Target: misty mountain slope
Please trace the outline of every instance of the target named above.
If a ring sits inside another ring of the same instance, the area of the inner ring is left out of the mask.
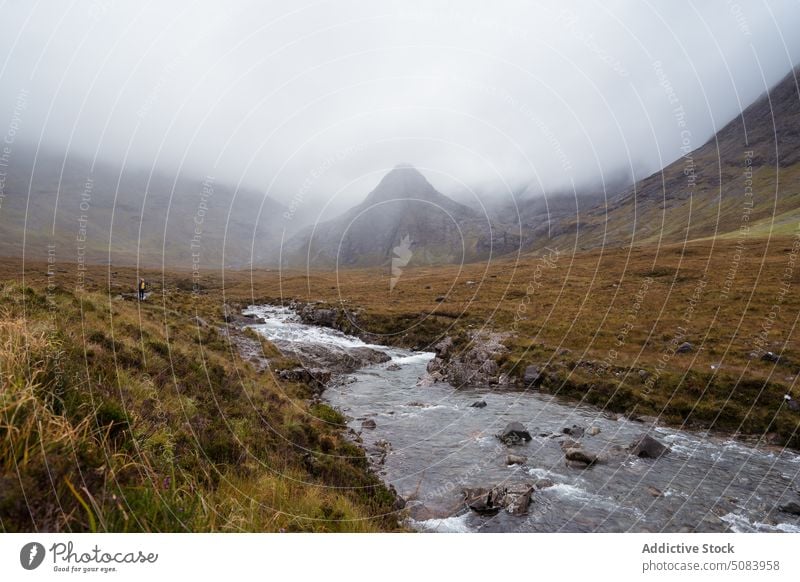
[[[454,201],[436,190],[419,171],[410,166],[402,165],[390,171],[364,201],[337,218],[315,225],[298,234],[287,243],[283,261],[288,264],[308,264],[312,266],[365,266],[389,264],[416,265],[469,262],[516,250],[519,240],[509,232],[492,224],[488,218],[469,207]]]
[[[273,261],[283,227],[281,219],[285,207],[253,191],[238,191],[213,179],[182,176],[176,179],[166,175],[135,169],[120,170],[108,164],[96,164],[93,170],[87,160],[70,157],[65,162],[60,156],[40,155],[34,169],[33,156],[23,151],[15,151],[9,167],[4,191],[6,196],[0,209],[0,255],[21,256],[24,244],[25,257],[39,260],[52,253],[58,263],[74,263],[82,261],[134,265],[158,266],[162,264],[177,268],[219,268],[224,260],[226,266],[241,267],[251,263],[251,244],[254,237],[253,262],[264,265]],[[264,206],[260,218],[257,213],[262,202]]]
[[[539,231],[531,223],[529,211],[524,237],[529,248],[541,248],[549,244],[569,248],[585,249],[606,245],[651,244],[677,242],[714,236],[737,236],[741,226],[752,226],[746,236],[767,236],[772,232],[786,234],[787,224],[796,218],[800,220],[800,101],[795,70],[753,103],[703,145],[691,151],[691,139],[683,156],[660,171],[609,197],[607,203],[601,198],[593,205],[581,202],[568,208],[567,216],[557,207],[548,213],[538,207]],[[542,221],[549,222],[550,234],[540,232]],[[772,229],[773,217],[777,231]]]

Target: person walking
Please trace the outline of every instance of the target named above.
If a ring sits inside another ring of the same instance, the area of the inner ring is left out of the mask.
[[[144,279],[143,278],[139,280],[138,288],[139,294],[139,300],[142,301],[145,299],[145,295],[146,283]]]

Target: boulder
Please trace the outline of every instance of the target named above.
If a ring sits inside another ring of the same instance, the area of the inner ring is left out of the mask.
[[[560,446],[563,451],[565,451],[569,449],[578,448],[580,447],[580,443],[578,441],[571,439],[566,439],[560,443]]]
[[[529,506],[534,488],[528,484],[514,484],[506,486],[497,486],[491,489],[479,488],[464,490],[464,503],[471,510],[484,515],[492,515],[503,509],[513,515],[525,515]]]
[[[541,384],[543,379],[543,375],[539,367],[534,365],[530,365],[525,368],[523,376],[523,382],[526,387],[536,387]]]
[[[800,503],[793,501],[787,503],[780,506],[779,509],[781,511],[788,514],[800,516]]]
[[[501,433],[497,436],[503,443],[510,446],[522,444],[531,440],[532,438],[530,434],[520,422],[509,422]]]
[[[483,408],[487,406],[486,402],[482,400],[474,402],[470,405],[470,407],[475,408]]]
[[[565,434],[577,438],[579,438],[583,436],[585,432],[585,429],[576,425],[571,426],[573,427],[566,427],[561,431]]]
[[[389,371],[397,371],[401,369],[401,365],[394,363],[390,363],[392,364],[387,365],[386,370]]]
[[[527,513],[530,504],[533,491],[533,487],[526,484],[520,484],[516,485],[512,485],[505,489],[501,502],[509,514],[514,515],[523,515]]]
[[[628,447],[630,454],[643,458],[649,458],[656,459],[670,452],[669,448],[647,434],[642,434]]]
[[[591,426],[593,427],[589,427],[586,431],[586,434],[590,436],[595,436],[601,432],[600,428],[595,426]]]
[[[688,342],[684,342],[676,349],[676,353],[682,354],[687,353],[689,353],[695,351],[695,347],[692,343]]]
[[[376,421],[373,419],[365,419],[362,423],[361,425],[362,429],[375,429],[377,425],[376,426]]]
[[[662,491],[655,487],[651,486],[647,486],[646,491],[652,496],[657,498],[659,497],[663,497],[664,495]]]
[[[517,464],[521,465],[527,463],[527,457],[520,455],[509,454],[507,457],[507,465],[517,465]]]
[[[776,363],[781,362],[781,356],[770,351],[768,351],[762,354],[760,360],[769,362]]]
[[[464,502],[467,508],[480,514],[496,514],[502,507],[496,503],[493,494],[493,490],[489,490],[481,488],[464,489]]]
[[[554,483],[551,479],[543,478],[536,481],[535,485],[535,489],[540,490],[555,486]]]
[[[331,379],[332,375],[331,371],[323,368],[315,368],[295,367],[297,368],[286,369],[278,371],[278,375],[280,379],[290,382],[296,382],[306,384],[312,386],[322,387],[328,383]]]
[[[585,451],[579,448],[570,448],[565,451],[565,458],[570,461],[588,466],[593,465],[598,462],[598,457],[591,453]]]

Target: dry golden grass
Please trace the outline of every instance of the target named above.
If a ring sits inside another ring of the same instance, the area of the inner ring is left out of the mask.
[[[393,497],[368,470],[365,457],[328,418],[336,413],[320,404],[311,407],[306,386],[278,383],[270,371],[260,373],[240,356],[218,329],[223,326],[218,305],[179,291],[161,301],[138,303],[91,291],[71,291],[59,285],[48,288],[29,280],[33,287],[8,281],[0,287],[0,531],[379,531],[398,527],[392,509]],[[197,325],[194,315],[204,316],[209,325]]]

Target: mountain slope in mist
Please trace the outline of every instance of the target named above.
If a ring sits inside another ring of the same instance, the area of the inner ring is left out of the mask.
[[[237,190],[211,177],[170,176],[136,169],[119,169],[103,163],[93,165],[86,159],[42,154],[35,156],[16,148],[9,160],[0,215],[0,255],[24,257],[35,260],[51,256],[59,263],[104,263],[153,266],[165,265],[189,270],[216,268],[223,266],[237,267],[270,262],[281,235],[280,219],[285,209],[273,199],[252,191]]]
[[[717,236],[732,237],[763,236],[793,232],[800,218],[800,98],[796,69],[763,95],[700,147],[693,149],[691,127],[682,126],[679,111],[675,115],[676,127],[686,138],[682,156],[662,170],[613,195],[590,194],[587,198],[565,197],[557,204],[533,200],[520,205],[525,247],[537,249],[549,245],[578,249],[637,244],[659,244]],[[534,226],[547,224],[548,232],[537,233]],[[513,209],[506,208],[506,216],[513,216]]]
[[[316,266],[371,266],[402,262],[401,266],[468,262],[516,250],[519,239],[506,229],[500,229],[477,211],[453,200],[437,191],[419,171],[409,165],[400,165],[391,170],[365,200],[337,218],[314,225],[299,233],[289,240],[284,251],[283,262],[287,264]]]

